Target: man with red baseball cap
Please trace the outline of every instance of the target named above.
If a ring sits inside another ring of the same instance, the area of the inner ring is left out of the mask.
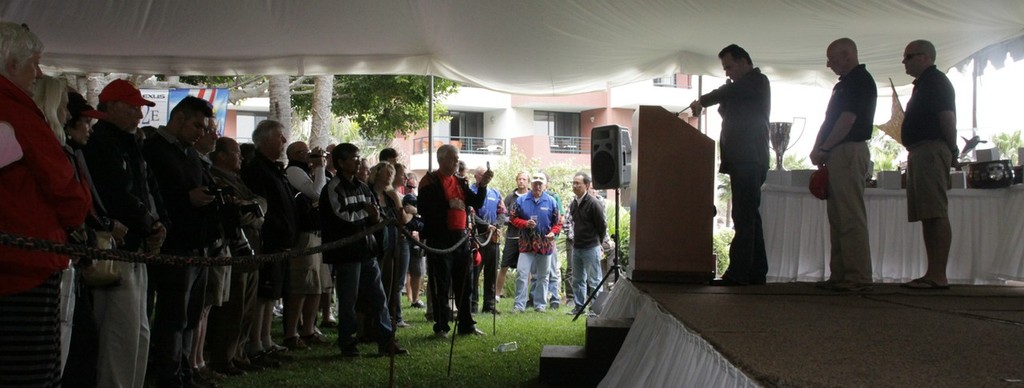
[[[163,207],[153,205],[163,203],[159,191],[150,189],[149,169],[143,158],[137,128],[143,116],[141,107],[156,105],[144,98],[132,82],[118,79],[111,82],[100,92],[98,109],[106,115],[93,126],[93,133],[83,151],[96,191],[103,200],[110,217],[129,228],[122,245],[116,248],[128,251],[158,252],[161,248],[166,231],[155,211]],[[149,281],[146,263],[116,262],[121,274],[121,285],[92,290],[98,330],[97,386],[143,386],[149,353],[149,322],[146,314],[147,292]]]

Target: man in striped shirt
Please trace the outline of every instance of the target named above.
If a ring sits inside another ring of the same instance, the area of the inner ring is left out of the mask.
[[[356,357],[360,355],[357,348],[355,303],[358,295],[362,293],[371,311],[366,313],[374,318],[374,323],[377,327],[378,355],[408,354],[407,350],[402,348],[392,339],[393,329],[381,280],[381,272],[376,257],[381,250],[372,234],[367,234],[364,238],[336,249],[324,252],[324,263],[334,264],[339,315],[338,334],[338,345],[343,357]],[[374,224],[381,222],[381,215],[373,193],[365,183],[356,178],[361,159],[358,147],[350,143],[345,143],[336,147],[332,153],[332,162],[339,173],[324,188],[320,196],[321,222],[324,243],[362,234]]]

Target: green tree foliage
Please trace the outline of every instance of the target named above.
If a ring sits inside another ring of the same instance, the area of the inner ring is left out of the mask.
[[[373,140],[384,139],[389,140],[399,135],[410,134],[429,125],[428,116],[430,93],[430,77],[414,75],[335,75],[335,95],[332,106],[332,111],[336,116],[349,118],[358,125],[365,138]],[[434,77],[434,121],[447,119],[447,109],[435,101],[457,92],[459,86],[456,82]],[[297,116],[308,116],[312,107],[312,96],[308,94],[293,94],[292,101]]]
[[[620,206],[619,211],[619,220],[618,225],[615,225],[615,205],[614,198],[608,198],[605,202],[605,213],[608,226],[608,235],[611,236],[616,233],[620,233],[619,236],[618,249],[622,256],[620,256],[620,265],[628,265],[630,257],[630,241],[631,217],[628,209]]]
[[[1021,139],[1021,130],[1015,130],[1017,131],[997,134],[991,139],[997,148],[998,148],[1003,159],[1010,159],[1012,165],[1017,165],[1021,162],[1018,159],[1018,148],[1024,146]]]
[[[874,126],[871,139],[868,144],[872,161],[874,162],[874,172],[885,171],[894,171],[898,169],[898,158],[903,150],[903,146],[881,131],[878,126]]]
[[[513,144],[506,156],[495,163],[492,163],[492,169],[494,176],[489,186],[498,190],[503,196],[507,195],[517,188],[515,180],[516,176],[519,171],[525,171],[529,173],[539,170],[539,161],[536,159],[529,159]]]
[[[735,234],[734,230],[730,229],[721,229],[713,235],[713,250],[716,256],[716,274],[719,276],[723,275],[729,264],[729,257],[728,252]]]

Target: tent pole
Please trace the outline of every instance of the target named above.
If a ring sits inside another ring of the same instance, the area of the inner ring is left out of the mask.
[[[427,171],[430,172],[433,170],[432,164],[433,160],[433,121],[434,99],[434,76],[430,74],[429,81],[429,92],[428,115],[428,140],[427,144],[428,154],[428,167]]]
[[[973,58],[972,63],[972,126],[972,136],[976,136],[978,128],[977,115],[978,82],[980,77],[981,70],[981,66],[979,66],[977,58]]]
[[[703,95],[703,75],[698,75],[698,88],[697,92],[698,98]],[[703,115],[698,115],[697,120],[698,127],[696,128],[705,135],[708,133],[704,130],[704,126],[702,120]]]

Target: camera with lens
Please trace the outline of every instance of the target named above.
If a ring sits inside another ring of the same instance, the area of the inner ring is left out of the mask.
[[[252,214],[258,217],[263,217],[264,214],[262,209],[258,203],[249,204],[243,205],[238,206],[240,214]]]
[[[234,201],[229,201],[229,197],[233,197],[235,194],[233,187],[227,186],[222,187],[211,187],[207,190],[207,194],[211,195],[215,197],[213,202],[218,208],[227,206]]]

